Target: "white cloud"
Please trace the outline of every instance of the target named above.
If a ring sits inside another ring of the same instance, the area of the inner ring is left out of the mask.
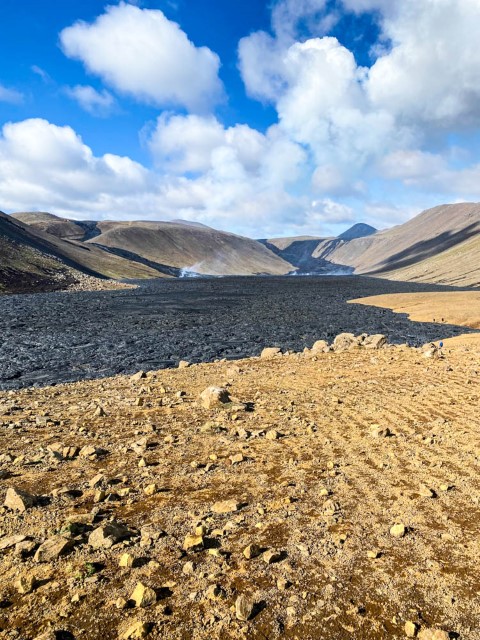
[[[115,99],[108,91],[104,90],[100,92],[91,86],[77,85],[73,87],[66,87],[65,91],[68,96],[77,101],[81,108],[93,115],[103,117],[107,116],[111,111],[115,104]]]
[[[24,95],[20,92],[14,89],[8,88],[1,84],[0,85],[0,102],[4,102],[14,104],[21,104],[24,100]]]
[[[82,61],[88,71],[100,77],[110,86],[121,93],[130,95],[140,101],[159,106],[173,105],[185,107],[191,111],[205,111],[222,98],[222,85],[218,75],[220,64],[219,56],[206,47],[196,47],[176,23],[169,21],[161,11],[144,9],[122,2],[117,6],[109,6],[104,14],[100,16],[92,23],[79,22],[61,31],[60,38],[64,53],[68,56]]]
[[[86,111],[92,115],[104,117],[110,113],[115,104],[115,98],[107,90],[98,91],[92,87],[83,85],[77,85],[74,87],[65,87],[65,93],[74,100]]]

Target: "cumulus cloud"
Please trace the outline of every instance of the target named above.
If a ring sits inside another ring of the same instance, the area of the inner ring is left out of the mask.
[[[19,104],[23,102],[24,98],[23,94],[17,90],[6,87],[0,83],[0,102],[4,102],[14,104]]]
[[[115,104],[115,99],[107,90],[98,91],[91,86],[77,85],[73,87],[66,87],[65,90],[66,94],[73,99],[78,102],[82,109],[95,116],[106,117],[111,111]]]
[[[106,11],[92,23],[80,21],[62,31],[59,38],[66,56],[82,61],[88,71],[102,78],[107,84],[118,92],[132,96],[140,101],[159,106],[173,105],[185,107],[191,111],[205,111],[221,99],[223,90],[218,74],[220,63],[219,57],[207,47],[196,47],[177,23],[168,20],[160,10],[142,9],[122,2],[118,5],[107,7]]]

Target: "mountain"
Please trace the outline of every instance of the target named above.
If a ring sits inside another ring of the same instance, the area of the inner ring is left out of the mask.
[[[480,203],[461,203],[435,207],[425,211],[403,224],[384,231],[370,232],[374,228],[367,225],[356,225],[336,238],[289,238],[264,240],[265,245],[296,266],[300,273],[341,273],[348,272],[390,279],[469,286],[480,286]]]
[[[377,229],[370,225],[363,223],[356,223],[351,227],[347,230],[338,236],[338,239],[345,240],[350,240],[369,236],[377,233]]]
[[[45,289],[52,290],[60,288],[66,283],[73,282],[80,273],[102,278],[128,279],[158,277],[164,275],[142,264],[132,262],[121,257],[109,253],[97,247],[70,240],[65,240],[45,232],[38,228],[29,226],[10,216],[0,212],[0,291],[28,291],[36,289]]]
[[[297,273],[313,273],[317,274],[328,273],[349,273],[354,271],[350,265],[337,265],[329,260],[329,254],[348,240],[357,239],[375,234],[377,230],[373,227],[364,223],[357,223],[337,237],[333,238],[324,238],[312,236],[304,236],[285,238],[276,238],[260,241],[271,250],[284,259],[288,261],[297,268]]]
[[[159,262],[187,272],[208,275],[250,275],[261,274],[280,275],[289,273],[292,269],[291,264],[273,253],[255,240],[213,229],[209,227],[181,222],[98,222],[97,229],[101,233],[87,242],[126,256],[138,256],[150,262]]]
[[[49,237],[51,242],[64,246],[65,241],[76,250],[80,249],[93,258],[83,265],[103,275],[124,278],[141,278],[182,275],[190,272],[207,275],[249,275],[262,274],[281,275],[292,271],[291,265],[254,240],[213,229],[204,225],[181,220],[170,222],[147,222],[79,221],[64,219],[45,212],[23,212],[12,214],[12,218],[25,225],[37,235]],[[105,261],[114,262],[117,268],[116,274],[106,273]],[[133,275],[124,272],[133,271]]]

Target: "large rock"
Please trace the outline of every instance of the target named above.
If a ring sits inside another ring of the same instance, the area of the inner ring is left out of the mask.
[[[142,607],[142,608],[150,606],[156,602],[157,598],[155,591],[151,588],[139,582],[136,586],[130,598],[130,599],[134,601],[136,607]]]
[[[51,562],[55,560],[59,557],[68,553],[72,549],[75,544],[74,540],[65,538],[62,536],[54,536],[54,537],[47,539],[37,550],[34,557],[35,562],[41,563],[46,562]]]
[[[418,635],[418,640],[448,640],[450,636],[447,632],[439,629],[422,629]]]
[[[324,340],[317,340],[313,345],[311,350],[311,354],[313,355],[326,352],[330,349],[328,344],[329,343]]]
[[[200,394],[199,399],[199,404],[204,408],[209,409],[221,406],[225,404],[230,403],[230,395],[227,389],[220,387],[211,386],[207,388]]]
[[[277,347],[272,347],[268,348],[264,348],[261,353],[261,358],[264,359],[271,359],[277,356],[281,355],[281,349]]]
[[[254,609],[254,600],[246,595],[242,594],[236,599],[235,606],[236,618],[241,621],[248,621],[251,617],[253,613]]]
[[[365,337],[363,341],[362,346],[367,349],[376,350],[381,349],[387,343],[387,339],[385,335],[381,334],[377,334],[371,335]]]
[[[89,537],[88,541],[91,546],[96,549],[105,548],[110,548],[116,543],[131,536],[132,532],[126,527],[114,521],[101,526],[92,531]]]
[[[22,513],[37,503],[37,497],[22,490],[11,487],[7,491],[4,506],[14,511]]]
[[[344,333],[337,335],[333,343],[333,350],[336,352],[341,352],[346,351],[351,349],[358,344],[358,340],[353,334],[349,333]]]
[[[230,500],[220,501],[213,504],[212,509],[213,513],[220,514],[230,513],[238,511],[240,507],[240,504],[236,500],[232,499]]]

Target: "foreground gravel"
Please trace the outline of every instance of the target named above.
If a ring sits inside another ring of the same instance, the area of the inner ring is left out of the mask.
[[[356,277],[299,277],[295,278],[238,278],[150,281],[133,290],[73,293],[69,292],[5,296],[0,297],[0,389],[14,389],[110,376],[120,373],[132,373],[140,369],[153,370],[174,366],[182,359],[192,362],[209,361],[219,358],[235,359],[258,355],[265,345],[298,351],[320,339],[332,340],[335,335],[344,331],[356,333],[385,333],[392,343],[407,343],[413,346],[468,332],[466,328],[434,323],[415,323],[388,310],[347,304],[348,299],[391,293],[454,290],[450,288]]]

